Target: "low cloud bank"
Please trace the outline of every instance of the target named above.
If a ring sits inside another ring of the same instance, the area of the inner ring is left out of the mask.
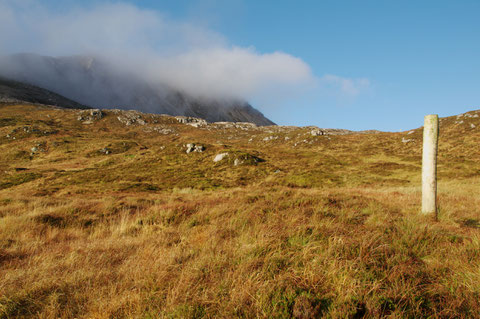
[[[252,47],[238,47],[230,45],[223,36],[209,29],[183,21],[174,21],[157,11],[145,9],[126,3],[102,3],[89,6],[70,7],[66,10],[52,10],[33,0],[0,0],[0,54],[5,55],[20,52],[29,52],[52,56],[84,55],[98,57],[109,61],[116,69],[126,72],[144,80],[153,87],[166,85],[185,92],[193,96],[215,98],[260,99],[265,101],[270,97],[301,92],[305,87],[325,85],[346,95],[356,96],[370,84],[366,79],[348,79],[333,75],[327,75],[319,79],[314,76],[309,66],[301,59],[283,52],[259,53]]]

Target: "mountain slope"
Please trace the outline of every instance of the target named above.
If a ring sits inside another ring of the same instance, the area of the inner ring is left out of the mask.
[[[20,103],[24,102],[38,104],[51,105],[65,108],[80,109],[86,109],[88,107],[45,89],[40,88],[36,86],[7,79],[0,77],[0,102],[5,103]]]
[[[14,80],[31,84],[57,93],[85,105],[98,108],[109,108],[132,109],[151,113],[200,117],[212,122],[220,121],[251,122],[260,125],[270,125],[274,124],[246,102],[234,99],[204,98],[192,97],[186,92],[182,92],[171,87],[166,83],[161,84],[148,82],[132,72],[120,70],[104,59],[81,56],[61,57],[57,58],[41,56],[32,54],[18,54],[0,58],[0,75]]]

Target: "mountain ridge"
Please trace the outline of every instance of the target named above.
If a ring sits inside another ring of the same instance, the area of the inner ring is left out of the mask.
[[[16,54],[0,58],[0,76],[19,82],[39,87],[48,90],[80,104],[94,108],[106,108],[133,109],[148,113],[167,114],[175,116],[190,116],[203,118],[210,122],[226,121],[237,122],[250,122],[260,125],[271,125],[275,124],[247,102],[240,99],[228,98],[195,97],[165,84],[151,84],[132,73],[123,70],[119,70],[113,65],[101,58],[83,56],[51,57],[32,54]]]

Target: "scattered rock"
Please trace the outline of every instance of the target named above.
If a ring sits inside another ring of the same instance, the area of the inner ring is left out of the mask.
[[[186,152],[187,154],[193,152],[195,147],[195,144],[186,144],[186,148],[187,148]]]
[[[415,140],[411,139],[402,138],[402,143],[408,143],[413,141]]]
[[[247,122],[235,122],[235,127],[244,130],[249,130],[257,128],[257,125],[253,123]]]
[[[244,154],[236,154],[234,162],[235,167],[236,166],[244,164],[245,165],[256,165],[256,164],[261,162],[265,162],[266,161],[258,157],[247,153],[242,153]]]
[[[410,131],[406,134],[408,135],[412,134],[416,131],[411,130],[413,131]]]
[[[154,131],[158,132],[159,134],[168,135],[176,132],[172,129],[163,127],[154,127],[153,130]]]
[[[115,110],[111,110],[116,114],[120,114],[116,117],[120,122],[127,126],[136,125],[140,125],[144,126],[148,123],[142,118],[143,113],[136,111],[131,110],[127,111]]]
[[[343,129],[337,129],[319,128],[315,126],[308,126],[304,128],[306,128],[310,130],[310,131],[304,134],[315,136],[326,135],[343,135],[355,133],[355,132],[349,130]],[[365,133],[369,133],[366,131],[362,132]]]
[[[256,124],[248,122],[215,122],[210,124],[212,125],[210,126],[217,128],[229,129],[232,128],[240,129],[246,131],[257,129],[258,127]]]
[[[320,136],[325,134],[325,132],[319,129],[314,129],[310,131],[310,134],[313,136]]]
[[[221,154],[217,154],[214,158],[213,161],[216,162],[222,161],[223,159],[229,155],[229,153],[219,153]]]
[[[202,145],[197,145],[193,143],[190,143],[185,145],[186,149],[186,153],[188,154],[192,152],[203,152],[205,149],[206,148]]]
[[[180,123],[189,125],[195,127],[207,126],[207,121],[203,119],[193,117],[181,116],[175,116],[175,119]]]
[[[17,136],[18,138],[29,136],[27,135],[46,136],[56,134],[59,132],[56,130],[41,130],[35,126],[24,126],[22,127],[18,127],[14,129],[8,134],[7,133],[5,137],[8,139],[15,140]]]
[[[140,151],[141,150],[145,150],[148,149],[145,145],[140,145],[136,142],[128,141],[120,141],[113,143],[109,144],[101,149],[94,151],[93,151],[86,155],[89,156],[108,155],[115,154],[119,154],[127,152],[129,150],[134,147],[138,147]]]
[[[278,139],[278,136],[268,136],[264,138],[263,141],[269,141]]]
[[[221,126],[223,128],[234,128],[235,126],[233,122],[215,122],[213,123],[212,124],[212,125],[217,126]]]
[[[111,149],[110,149],[106,147],[101,149],[100,148],[99,152],[106,155],[110,154],[112,152]]]
[[[475,124],[471,123],[470,126],[471,128],[475,128],[476,127]]]
[[[78,115],[77,120],[83,122],[83,124],[91,124],[95,121],[102,119],[104,117],[104,113],[99,109],[93,109],[89,110],[83,110],[79,112],[79,117]]]
[[[32,156],[39,152],[45,152],[47,151],[46,146],[46,142],[38,142],[40,143],[36,143],[30,150],[31,150],[31,154],[30,155]]]

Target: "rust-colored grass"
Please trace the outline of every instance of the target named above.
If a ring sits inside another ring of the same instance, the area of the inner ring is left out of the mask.
[[[480,196],[480,172],[478,143],[480,134],[469,125],[479,122],[477,117],[463,117],[466,128],[455,117],[442,119],[439,162],[439,220],[420,216],[420,180],[421,132],[311,136],[307,128],[268,132],[269,128],[249,131],[209,127],[196,128],[180,124],[166,117],[145,126],[125,126],[112,114],[90,125],[77,121],[76,112],[33,106],[2,106],[0,110],[0,283],[0,318],[345,318],[372,318],[388,316],[394,318],[480,318]],[[232,159],[214,163],[212,157],[221,152],[259,157],[265,161],[234,166]],[[206,146],[205,152],[185,154],[184,143],[198,143]],[[147,131],[156,124],[170,129],[174,133],[162,134]],[[112,150],[109,154],[101,153],[103,147]],[[403,144],[402,137],[414,140]],[[36,131],[23,127],[42,127]],[[277,137],[264,141],[267,136]]]

